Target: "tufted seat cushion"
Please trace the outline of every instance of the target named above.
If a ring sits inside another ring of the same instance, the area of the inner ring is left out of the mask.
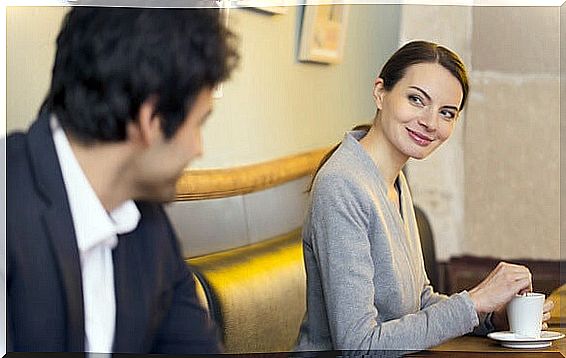
[[[305,310],[306,292],[306,279],[302,254],[301,230],[297,229],[284,235],[254,244],[187,260],[203,288],[212,317],[217,321],[223,332],[224,345],[227,353],[273,352],[290,351],[294,346]]]

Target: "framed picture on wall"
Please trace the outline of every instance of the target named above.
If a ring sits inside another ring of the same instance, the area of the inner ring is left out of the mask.
[[[349,5],[339,4],[330,4],[328,5],[308,5],[304,8],[300,39],[299,52],[299,60],[302,61],[334,64],[342,62],[343,52],[346,35]]]

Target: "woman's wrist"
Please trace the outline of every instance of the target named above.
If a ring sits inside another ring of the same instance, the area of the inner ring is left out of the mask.
[[[491,322],[495,330],[507,330],[508,328],[508,324],[506,312],[505,308],[502,309],[494,311],[492,315],[491,316]]]
[[[478,293],[476,288],[473,289],[469,291],[468,290],[469,296],[470,298],[478,315],[485,313],[489,313],[484,311],[482,305],[481,306],[480,294]]]

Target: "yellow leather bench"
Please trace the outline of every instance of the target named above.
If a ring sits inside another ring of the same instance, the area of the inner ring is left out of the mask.
[[[305,310],[306,300],[306,278],[303,263],[301,233],[299,228],[286,234],[254,244],[187,260],[202,288],[201,295],[206,296],[206,304],[213,319],[217,321],[222,330],[225,349],[227,353],[278,352],[289,351],[293,349]]]

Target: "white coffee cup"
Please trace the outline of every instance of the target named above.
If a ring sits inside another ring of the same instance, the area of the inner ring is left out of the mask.
[[[507,314],[510,330],[517,335],[533,338],[540,338],[542,325],[543,307],[545,299],[545,295],[540,293],[528,293],[523,295],[517,295],[507,304]]]

